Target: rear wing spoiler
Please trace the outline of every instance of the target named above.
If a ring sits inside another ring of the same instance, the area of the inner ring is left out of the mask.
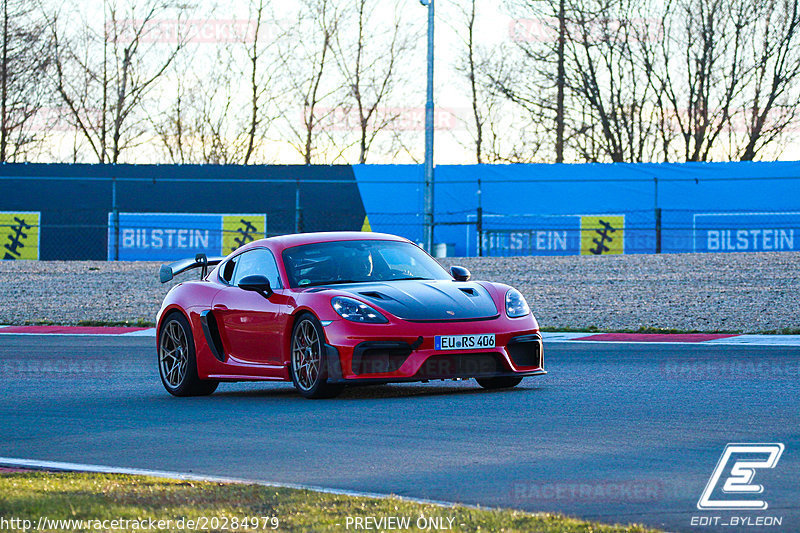
[[[161,265],[159,273],[159,278],[161,283],[165,283],[172,280],[174,276],[189,270],[197,268],[201,268],[201,279],[207,275],[209,266],[215,266],[224,260],[224,257],[215,257],[209,258],[204,254],[200,253],[193,259],[185,259],[169,264]]]

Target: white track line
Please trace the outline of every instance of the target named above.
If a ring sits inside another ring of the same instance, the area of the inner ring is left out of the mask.
[[[543,341],[555,343],[568,342],[598,344],[628,344],[651,345],[712,345],[735,346],[800,346],[800,335],[752,335],[746,334],[710,340],[698,341],[671,341],[667,340],[661,341],[611,340],[592,340],[592,336],[602,334],[590,333],[550,333],[544,332]]]
[[[48,333],[26,332],[4,332],[0,328],[0,335],[38,336],[57,337],[115,337],[138,336],[146,336],[155,337],[155,333],[147,335],[133,335],[139,332],[121,333]]]
[[[611,340],[589,340],[569,341],[568,344],[576,345],[581,344],[606,345],[674,345],[697,346],[711,345],[714,346],[772,346],[795,347],[800,346],[800,339],[784,342],[772,342],[755,340],[750,342],[736,342],[731,339],[718,339],[720,340],[694,342],[676,341],[633,341]],[[557,340],[545,341],[555,344],[567,343],[567,341],[561,341]]]
[[[17,326],[0,325],[0,335],[14,335],[37,336],[58,336],[63,337],[67,336],[72,337],[92,337],[96,336],[103,337],[155,337],[155,328],[149,328],[147,329],[121,333],[87,333],[83,332],[67,333],[55,333],[33,332],[4,332],[3,329],[6,328],[16,327]]]
[[[240,478],[144,469],[121,467],[115,467],[75,463],[0,457],[0,467],[19,468],[26,468],[38,470],[116,474],[156,477],[155,478],[222,483],[249,484],[270,487],[312,491],[329,494],[377,499],[398,499],[406,502],[444,507],[453,507],[457,506],[475,509],[495,509],[489,507],[436,500],[422,499],[389,494],[356,491],[290,483],[272,482]]]
[[[542,332],[543,340],[548,341],[569,341],[573,340],[577,338],[586,337],[592,335],[592,333],[576,332]]]
[[[132,337],[156,337],[156,332],[155,328],[147,328],[149,329],[135,331],[121,334],[121,336]]]
[[[742,345],[765,346],[800,346],[800,335],[739,335],[735,337],[724,338],[707,341],[700,344],[725,345]]]

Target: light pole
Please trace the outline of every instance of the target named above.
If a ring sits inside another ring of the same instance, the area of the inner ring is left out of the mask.
[[[434,86],[433,82],[434,76],[434,6],[435,0],[420,0],[420,4],[428,8],[427,78],[427,93],[425,121],[425,150],[424,203],[424,225],[423,244],[426,251],[433,254],[434,203],[434,105],[433,94]]]

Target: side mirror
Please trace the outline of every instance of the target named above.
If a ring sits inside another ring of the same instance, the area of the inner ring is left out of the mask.
[[[470,271],[464,267],[460,266],[451,266],[450,271],[451,274],[456,281],[463,282],[470,280],[471,275]]]
[[[268,299],[273,293],[269,280],[264,275],[249,275],[241,279],[238,284],[238,287],[244,290],[256,292]]]

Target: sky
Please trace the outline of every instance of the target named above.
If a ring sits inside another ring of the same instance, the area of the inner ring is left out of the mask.
[[[465,78],[453,69],[464,49],[457,30],[463,29],[460,10],[465,3],[458,0],[436,0],[435,60],[435,101],[438,127],[435,139],[435,160],[437,164],[467,164],[475,162],[468,122],[471,117],[471,98]],[[410,130],[404,133],[404,141],[410,144],[408,151],[391,154],[375,150],[370,162],[381,163],[413,163],[422,160],[424,137],[421,129],[425,103],[426,31],[427,9],[416,0],[380,0],[375,7],[375,25],[379,27],[395,18],[397,8],[401,9],[408,31],[418,33],[419,41],[403,67],[411,80],[393,99],[391,106],[401,108]],[[514,33],[523,32],[536,38],[544,30],[529,21],[514,20],[504,8],[502,0],[479,0],[477,4],[478,15],[476,33],[480,45],[489,47],[512,41]],[[225,32],[231,20],[242,21],[251,17],[248,0],[234,0],[222,3],[216,0],[200,0],[191,4],[191,23],[201,32]],[[194,52],[191,68],[194,75],[209,68],[218,44],[212,36],[199,38],[191,44]],[[264,155],[267,160],[281,163],[302,163],[300,155],[292,146],[280,140],[280,134],[265,142]],[[102,28],[103,2],[94,1],[75,5],[78,10],[72,14]],[[299,4],[298,0],[284,0],[270,3],[276,20],[285,21],[293,19]],[[167,106],[182,81],[173,73],[160,86],[156,95]],[[138,157],[151,161],[163,157],[145,144],[134,156],[126,155],[127,160]],[[72,148],[72,137],[66,133],[60,137],[60,146],[55,149],[63,154]],[[783,155],[782,159],[795,159],[800,145],[796,141]],[[285,110],[288,117],[298,122],[302,121],[302,104],[295,110]],[[331,160],[338,163],[355,162],[356,157],[352,149],[345,153],[345,160]],[[243,91],[233,98],[243,98],[241,104],[246,104],[246,95]],[[53,9],[65,9],[58,4],[53,2]],[[326,154],[329,163],[333,156]]]
[[[437,108],[436,163],[474,163],[474,153],[465,121],[470,119],[471,102],[466,81],[452,69],[461,51],[456,28],[460,28],[458,20],[460,8],[457,0],[436,0],[435,49],[435,104]],[[425,103],[425,90],[427,9],[416,0],[381,1],[374,10],[376,26],[394,20],[397,7],[401,9],[409,31],[418,33],[420,39],[404,66],[411,78],[407,87],[393,98],[392,107],[401,107],[409,131],[404,137],[414,145],[410,147],[411,154],[403,152],[393,156],[385,156],[374,162],[390,162],[413,163],[422,158],[424,137],[421,129]],[[198,32],[224,32],[230,20],[245,21],[251,16],[247,0],[235,0],[223,3],[212,0],[201,0],[192,4],[191,19]],[[509,30],[512,20],[500,7],[499,1],[481,0],[478,4],[478,17],[476,34],[482,44],[489,45],[509,39]],[[88,23],[102,29],[103,5],[100,1],[72,5],[78,9],[71,12],[61,4],[53,3],[52,8],[70,16],[77,23]],[[202,71],[207,61],[212,60],[216,44],[213,37],[201,37],[191,45],[195,48],[192,71]],[[267,143],[267,156],[279,162],[302,163],[296,150],[282,142]],[[271,7],[277,20],[287,21],[293,19],[298,7],[298,1],[272,2]],[[178,81],[174,76],[160,84],[159,91],[166,103],[175,91]],[[64,133],[60,140],[62,157],[73,147],[72,134]],[[159,155],[147,153],[147,145],[138,151],[142,157],[151,158]],[[290,114],[301,120],[302,110]]]

